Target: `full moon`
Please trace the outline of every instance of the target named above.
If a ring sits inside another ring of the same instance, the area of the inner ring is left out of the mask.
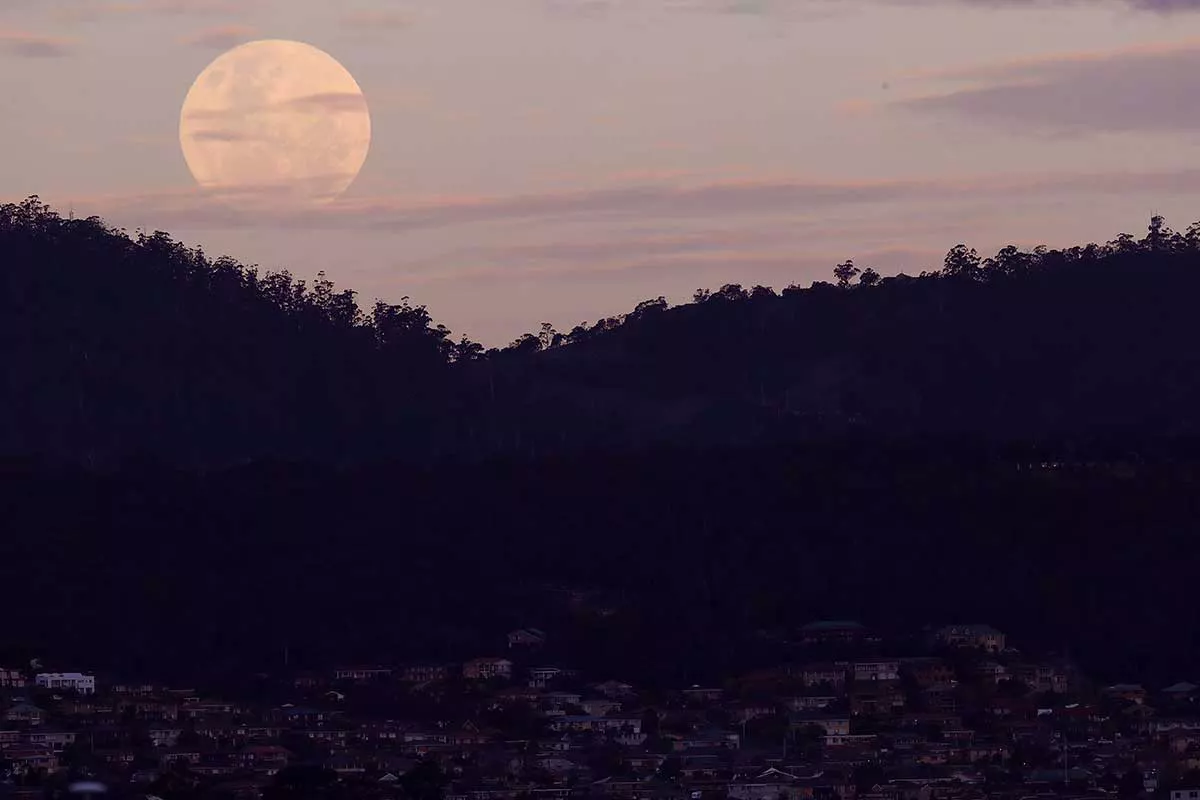
[[[337,60],[316,47],[295,41],[263,40],[243,44],[219,56],[196,78],[183,103],[180,122],[180,141],[186,164],[199,186],[233,207],[249,210],[301,210],[329,202],[344,193],[359,174],[370,148],[371,124],[367,102],[356,80]]]

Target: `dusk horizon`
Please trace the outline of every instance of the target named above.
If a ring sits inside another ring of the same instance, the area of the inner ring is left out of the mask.
[[[64,214],[97,215],[119,228],[167,231],[186,244],[310,280],[320,271],[367,303],[411,297],[457,334],[500,347],[548,320],[560,329],[627,312],[647,297],[685,303],[696,289],[734,283],[775,287],[828,279],[833,265],[850,258],[885,275],[939,268],[946,250],[961,242],[988,254],[1005,245],[1059,247],[1141,231],[1152,212],[1181,227],[1199,218],[1200,158],[1194,85],[1200,61],[1200,4],[1185,2],[1030,3],[970,2],[666,2],[478,2],[329,4],[184,0],[111,3],[61,0],[9,3],[0,9],[0,57],[12,67],[0,79],[7,124],[0,132],[8,160],[2,202],[35,195]],[[361,85],[373,125],[370,154],[348,191],[329,205],[294,215],[237,212],[209,199],[192,178],[180,150],[179,113],[189,86],[214,58],[238,44],[259,39],[291,39],[317,46],[341,62]]]

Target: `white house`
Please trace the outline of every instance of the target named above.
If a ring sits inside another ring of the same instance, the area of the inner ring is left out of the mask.
[[[35,677],[35,684],[39,687],[49,689],[59,689],[72,690],[82,694],[92,695],[96,690],[96,681],[95,676],[76,672],[68,672],[66,673],[38,673]]]

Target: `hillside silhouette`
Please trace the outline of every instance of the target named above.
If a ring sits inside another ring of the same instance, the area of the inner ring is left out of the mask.
[[[1007,248],[988,260],[958,245],[936,272],[885,278],[848,262],[835,266],[834,282],[774,291],[728,285],[674,309],[658,297],[622,316],[561,333],[547,326],[497,350],[454,337],[411,301],[359,310],[353,292],[204,256],[161,233],[130,236],[97,220],[64,219],[34,199],[0,208],[0,339],[5,367],[0,422],[1,563],[15,566],[0,587],[0,603],[25,609],[5,632],[37,656],[148,673],[169,668],[184,676],[254,664],[276,670],[285,645],[302,665],[353,659],[469,657],[495,651],[508,628],[534,624],[554,633],[554,658],[634,679],[703,682],[723,670],[784,657],[752,632],[827,618],[859,618],[888,630],[912,632],[927,623],[985,620],[1026,648],[1070,651],[1105,680],[1177,681],[1200,655],[1172,612],[1187,607],[1200,558],[1194,437],[1200,418],[1194,306],[1200,284],[1200,224],[1179,235],[1154,217],[1146,236],[1062,250]],[[546,586],[596,588],[616,610],[612,616],[570,609]]]
[[[835,282],[774,289],[729,284],[672,309],[662,297],[644,301],[629,313],[559,333],[548,324],[501,349],[487,349],[436,324],[424,307],[407,300],[360,309],[353,290],[336,288],[323,274],[310,283],[190,249],[162,232],[131,236],[96,219],[67,219],[34,199],[0,207],[0,334],[6,362],[0,454],[107,465],[141,457],[188,464],[230,464],[263,458],[356,460],[529,454],[696,444],[741,444],[861,435],[903,437],[941,435],[997,442],[1095,441],[1194,436],[1200,428],[1200,356],[1195,346],[1194,299],[1200,286],[1200,224],[1176,234],[1156,215],[1142,239],[1124,233],[1106,244],[1023,251],[1010,245],[988,259],[959,244],[934,271],[887,277],[845,261],[834,269]]]

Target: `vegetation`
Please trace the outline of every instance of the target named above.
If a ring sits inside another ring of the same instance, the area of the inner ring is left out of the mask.
[[[961,243],[949,251],[940,270],[886,277],[848,261],[834,268],[835,284],[746,289],[737,284],[697,291],[693,302],[671,309],[663,297],[643,301],[630,313],[559,333],[550,324],[492,351],[451,333],[408,299],[361,309],[352,290],[337,289],[322,273],[311,283],[187,248],[163,233],[129,235],[96,219],[66,219],[34,199],[0,207],[0,333],[6,363],[0,453],[103,465],[144,457],[188,464],[231,464],[267,457],[351,462],[384,457],[431,458],[584,451],[672,443],[737,443],[824,438],[859,430],[890,436],[939,434],[1002,442],[1191,437],[1200,427],[1200,354],[1192,344],[1193,299],[1200,288],[1200,223],[1176,234],[1156,215],[1143,239],[1123,234],[1107,244],[1025,251],[1010,245],[986,260]]]
[[[9,639],[89,665],[174,662],[180,672],[221,668],[226,657],[276,666],[286,644],[298,659],[470,656],[492,650],[502,630],[542,622],[569,655],[599,673],[634,651],[650,678],[699,683],[768,647],[745,632],[815,619],[853,617],[907,631],[924,621],[986,620],[1052,650],[1065,642],[1114,681],[1125,671],[1172,681],[1200,654],[1163,610],[1186,607],[1196,569],[1196,470],[1184,463],[1200,423],[1200,354],[1195,345],[1195,298],[1200,296],[1200,226],[1178,235],[1156,216],[1146,236],[1063,250],[1006,248],[987,260],[960,244],[937,271],[884,278],[846,261],[831,282],[775,291],[729,284],[676,308],[655,297],[622,316],[560,334],[549,325],[497,351],[454,337],[411,301],[359,310],[353,292],[208,257],[161,234],[129,236],[96,220],[64,219],[34,200],[0,208],[1,453],[13,456],[0,482],[1,563],[18,565],[0,591],[0,603],[30,609],[11,620]],[[529,587],[549,583],[606,588],[624,599],[611,616],[559,609]]]

